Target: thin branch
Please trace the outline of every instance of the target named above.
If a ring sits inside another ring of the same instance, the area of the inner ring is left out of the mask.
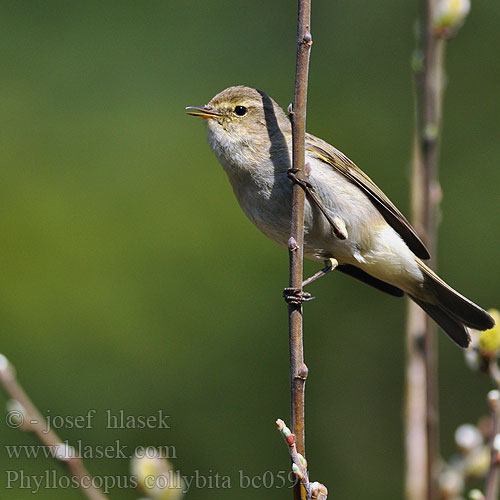
[[[309,475],[307,467],[307,462],[303,455],[297,451],[295,436],[286,425],[283,420],[279,419],[276,422],[278,429],[281,433],[287,443],[292,463],[292,469],[298,480],[303,485],[306,495],[307,500],[327,500],[328,490],[323,484],[316,482],[311,483],[309,479]]]
[[[497,390],[493,390],[488,393],[488,402],[491,410],[492,428],[492,432],[490,438],[490,463],[488,472],[486,476],[485,493],[485,500],[498,500],[500,473],[500,455],[499,451],[500,417],[500,392]],[[498,384],[500,373],[496,360],[492,360],[490,364],[490,372],[491,376]]]
[[[90,500],[107,500],[108,498],[102,491],[94,486],[92,478],[73,448],[69,448],[59,437],[49,425],[21,386],[16,377],[15,369],[4,355],[0,355],[0,383],[4,391],[18,406],[19,410],[11,410],[8,418],[13,422],[13,426],[32,431],[45,446],[49,448],[54,458],[65,463],[73,477],[77,479],[83,494]],[[17,419],[16,423],[10,419]]]
[[[294,466],[293,469],[297,477],[304,487],[308,499],[312,498],[312,492],[307,470],[307,464],[304,457],[297,451],[296,442],[296,438],[295,436],[286,425],[283,420],[279,419],[276,422],[278,429],[282,434],[288,445],[291,459]]]
[[[488,368],[489,374],[491,378],[496,385],[498,390],[500,390],[500,370],[497,363],[497,360],[496,355],[493,359],[489,359],[488,362]]]
[[[307,88],[310,50],[312,43],[312,37],[310,31],[310,18],[311,0],[299,0],[298,7],[297,52],[294,101],[291,116],[292,121],[293,155],[292,173],[299,179],[303,180],[305,176],[305,145]],[[305,456],[304,397],[307,369],[304,369],[303,342],[302,300],[289,301],[288,307],[289,321],[290,373],[291,393],[291,418],[292,428],[296,438],[298,452]],[[290,270],[290,288],[296,292],[296,297],[302,299],[303,262],[304,208],[305,192],[298,183],[294,183],[293,189],[291,233],[289,244]],[[303,497],[299,483],[294,489],[294,499],[299,500]]]
[[[437,37],[433,28],[433,15],[437,0],[421,0],[421,19],[419,25],[419,39],[414,65],[416,89],[416,121],[412,173],[412,221],[429,250],[435,256],[437,244],[437,223],[441,194],[438,178],[438,164],[442,107],[444,40]],[[437,498],[439,443],[437,361],[436,326],[416,304],[409,303],[407,330],[406,420],[406,500],[433,500]]]

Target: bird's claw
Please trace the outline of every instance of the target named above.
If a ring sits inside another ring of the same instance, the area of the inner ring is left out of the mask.
[[[284,289],[283,294],[285,301],[289,304],[296,305],[300,305],[304,302],[314,300],[314,297],[310,293],[306,292],[299,288],[288,287]]]
[[[311,189],[314,187],[306,180],[298,177],[297,174],[300,171],[291,167],[288,171],[288,176],[293,182],[298,184],[303,187],[306,191],[307,193],[307,189]],[[306,164],[305,169],[306,176],[308,176],[308,170],[309,166],[310,165]]]

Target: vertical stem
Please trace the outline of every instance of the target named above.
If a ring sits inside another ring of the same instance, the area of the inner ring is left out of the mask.
[[[490,444],[491,451],[490,466],[487,476],[485,492],[485,500],[497,500],[499,496],[499,465],[497,456],[498,454],[493,445],[493,443]],[[492,417],[494,428],[491,438],[492,442],[500,431],[500,417],[499,410],[497,409],[492,410]]]
[[[406,371],[405,437],[406,470],[405,475],[405,500],[425,500],[427,496],[427,460],[426,427],[426,379],[425,360],[423,346],[423,341],[425,334],[426,320],[420,309],[413,303],[409,301],[407,315],[407,333],[406,348],[407,352]]]
[[[406,500],[436,500],[437,494],[439,443],[437,357],[436,326],[417,305],[409,303],[407,330],[406,422]],[[444,41],[436,37],[433,31],[432,20],[435,0],[421,0],[421,17],[419,25],[418,55],[423,64],[415,70],[416,98],[416,125],[412,166],[412,187],[411,198],[413,223],[431,253],[435,256],[437,244],[437,223],[441,194],[438,178],[438,166],[443,84]]]
[[[298,178],[304,178],[307,89],[310,49],[312,42],[310,31],[310,16],[311,0],[298,0],[298,7],[297,52],[296,65],[295,88],[292,117],[293,157],[293,168]],[[296,437],[296,444],[298,452],[305,456],[304,398],[305,380],[303,350],[303,316],[301,303],[288,305],[289,323],[290,368],[291,398],[291,423],[292,431]],[[290,266],[290,287],[302,290],[303,271],[304,207],[305,194],[301,186],[295,183],[293,189],[291,235],[289,248]],[[299,500],[304,493],[299,482],[294,489],[294,499]]]
[[[488,472],[486,476],[485,493],[485,500],[498,500],[499,496],[500,467],[499,456],[495,442],[496,437],[500,432],[500,402],[499,398],[500,382],[500,372],[496,358],[489,361],[489,373],[498,388],[488,393],[488,401],[490,406],[491,412],[492,429],[489,446],[490,448],[490,463]]]

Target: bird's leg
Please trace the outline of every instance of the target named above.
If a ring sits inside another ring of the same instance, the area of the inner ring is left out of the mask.
[[[283,296],[286,302],[290,304],[298,305],[304,302],[309,301],[315,298],[309,293],[302,290],[298,288],[285,288],[283,292]],[[303,287],[324,276],[335,269],[338,265],[338,261],[334,258],[330,258],[325,261],[325,268],[324,268],[307,279],[302,283],[302,287]]]
[[[324,276],[335,269],[338,265],[338,261],[334,258],[330,258],[325,261],[325,267],[321,270],[308,278],[302,283],[302,287],[304,287],[309,284]]]

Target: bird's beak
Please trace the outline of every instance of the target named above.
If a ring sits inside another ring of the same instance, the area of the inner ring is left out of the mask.
[[[201,118],[209,119],[218,117],[222,116],[221,114],[214,111],[206,107],[202,107],[188,106],[186,109],[188,114],[194,116],[203,117]]]

